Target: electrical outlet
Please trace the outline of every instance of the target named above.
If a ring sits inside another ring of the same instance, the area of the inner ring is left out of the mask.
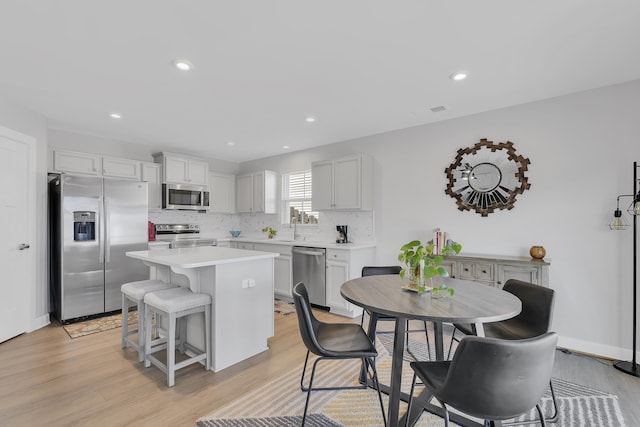
[[[249,287],[249,280],[247,279],[243,279],[242,282],[242,288],[245,289]]]

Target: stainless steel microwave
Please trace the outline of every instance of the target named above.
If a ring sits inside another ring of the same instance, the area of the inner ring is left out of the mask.
[[[182,184],[162,184],[162,205],[163,209],[178,210],[191,210],[204,211],[209,209],[209,193],[207,187]]]

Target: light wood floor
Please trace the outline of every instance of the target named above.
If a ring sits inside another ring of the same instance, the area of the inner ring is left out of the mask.
[[[288,316],[276,316],[276,334],[269,342],[270,350],[218,373],[205,372],[200,365],[184,368],[176,373],[176,385],[172,388],[166,387],[166,377],[156,368],[145,368],[137,362],[137,354],[130,349],[120,349],[120,330],[117,329],[71,340],[60,325],[54,325],[15,338],[0,345],[0,426],[125,426],[136,425],[169,426],[194,426],[196,419],[241,396],[248,391],[302,364],[306,352],[299,336],[296,315]],[[607,362],[557,351],[554,376],[616,394],[620,397],[621,406],[628,426],[640,426],[640,409],[637,404],[640,393],[640,380],[618,372]],[[344,318],[319,311],[318,317],[326,321],[345,322]]]

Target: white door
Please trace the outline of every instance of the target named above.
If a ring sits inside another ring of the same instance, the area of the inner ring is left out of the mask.
[[[30,192],[34,190],[30,186],[33,172],[30,167],[29,145],[17,134],[0,126],[0,180],[3,184],[0,188],[0,224],[5,224],[3,237],[0,241],[0,270],[4,276],[0,283],[0,343],[27,331],[29,318],[29,299],[35,268],[34,258],[30,253],[35,242],[28,240],[34,236],[35,221],[31,220],[35,214],[29,212]],[[35,212],[35,207],[30,208]]]

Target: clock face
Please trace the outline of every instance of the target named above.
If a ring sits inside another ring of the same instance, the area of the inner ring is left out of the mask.
[[[522,194],[530,185],[525,174],[530,163],[529,159],[517,154],[512,142],[508,141],[504,143],[495,144],[485,139],[481,139],[475,146],[464,149],[460,149],[454,161],[445,171],[448,181],[445,192],[455,199],[459,210],[474,210],[484,217],[498,209],[512,209],[518,194]]]

